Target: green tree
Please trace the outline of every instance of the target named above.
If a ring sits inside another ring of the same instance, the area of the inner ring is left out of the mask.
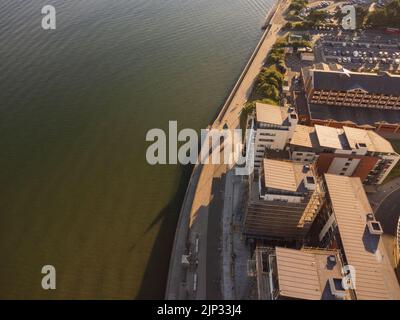
[[[322,22],[329,17],[329,13],[325,11],[319,10],[313,10],[315,11],[311,11],[309,15],[307,16],[307,20],[312,22],[315,24],[321,23]]]
[[[389,27],[400,28],[400,0],[395,0],[383,8],[377,9],[369,14],[367,18],[367,23],[373,26],[378,27]]]

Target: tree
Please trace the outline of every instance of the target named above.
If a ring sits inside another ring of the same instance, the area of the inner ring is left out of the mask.
[[[307,6],[307,2],[303,0],[293,0],[289,6],[288,11],[294,11],[295,14],[297,14]]]
[[[373,26],[378,27],[389,27],[400,28],[400,0],[395,0],[383,8],[377,9],[369,14],[367,18],[367,23]]]
[[[318,24],[318,23],[322,22],[329,17],[329,13],[325,11],[319,10],[313,10],[315,11],[311,11],[311,13],[307,16],[307,20],[308,20],[314,23],[314,24]]]

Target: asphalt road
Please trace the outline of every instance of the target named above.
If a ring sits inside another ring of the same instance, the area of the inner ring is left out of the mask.
[[[381,224],[385,234],[388,234],[395,237],[397,224],[400,214],[400,188],[399,188],[388,196],[381,204],[375,214],[376,218]]]

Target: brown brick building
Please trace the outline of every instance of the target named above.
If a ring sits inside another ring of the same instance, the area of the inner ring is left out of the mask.
[[[372,129],[385,132],[400,132],[400,76],[390,74],[386,72],[376,73],[364,73],[348,71],[338,64],[325,64],[321,63],[302,69],[302,74],[306,107],[306,114],[299,114],[301,119],[307,119],[310,124],[320,124],[339,128],[344,125],[354,127]]]
[[[292,138],[289,144],[290,153],[293,161],[304,163],[316,163],[318,174],[329,173],[354,177],[358,177],[362,180],[364,184],[381,184],[400,159],[400,156],[394,150],[390,142],[374,131],[344,126],[339,128],[317,125],[310,127],[309,126],[297,125]]]

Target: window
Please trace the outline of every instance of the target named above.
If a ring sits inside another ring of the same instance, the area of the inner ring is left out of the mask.
[[[347,167],[351,164],[347,162],[346,164],[345,162],[345,167]]]
[[[261,132],[260,135],[263,136],[272,136],[273,137],[277,135],[274,133],[269,133]]]
[[[341,176],[345,175],[343,174],[345,173],[340,173]]]
[[[274,142],[274,139],[264,139],[260,138],[259,141],[262,142]]]
[[[302,156],[304,154],[299,152],[297,154],[298,156]]]
[[[342,171],[347,171],[348,168],[342,168]]]

